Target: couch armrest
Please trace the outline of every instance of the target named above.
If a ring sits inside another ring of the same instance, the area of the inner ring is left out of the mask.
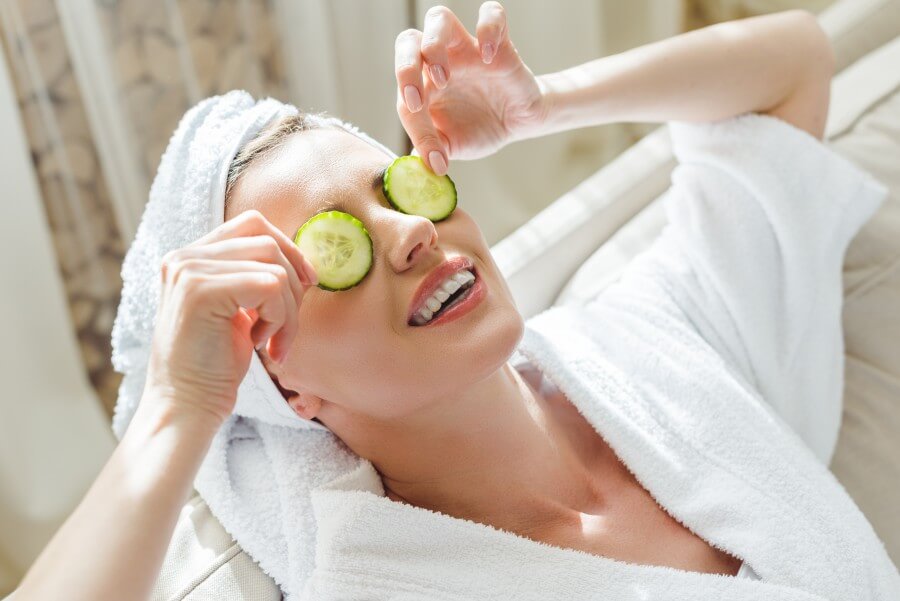
[[[197,493],[183,506],[158,577],[149,601],[210,601],[222,599],[253,601],[276,601],[282,598],[280,590],[273,580],[241,549],[211,512],[208,506]]]
[[[506,279],[520,312],[526,319],[551,306],[566,283],[580,266],[621,227],[669,188],[671,172],[676,164],[671,148],[667,126],[661,126],[543,210],[491,248],[492,255]],[[841,0],[820,15],[818,19],[834,43],[840,70],[868,51],[900,35],[900,0]],[[835,98],[829,116],[829,134],[847,126],[856,111],[851,104]],[[852,95],[852,90],[847,90],[845,95]]]
[[[863,56],[900,35],[900,0],[839,0],[821,13],[817,19],[832,41],[836,57],[836,70],[839,72]]]

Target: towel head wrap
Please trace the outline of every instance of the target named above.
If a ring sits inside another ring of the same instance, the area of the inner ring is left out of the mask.
[[[164,153],[134,240],[124,260],[121,274],[123,282],[122,296],[112,331],[112,362],[115,369],[124,375],[113,417],[113,431],[121,439],[139,403],[144,387],[161,284],[159,275],[163,256],[168,252],[188,245],[223,223],[225,188],[230,163],[242,147],[266,126],[280,118],[299,113],[297,107],[268,98],[257,102],[245,91],[237,90],[201,101],[183,116]],[[235,415],[255,418],[266,423],[294,428],[328,430],[323,424],[298,417],[289,406],[265,369],[257,353],[253,351],[248,371],[238,390]],[[319,125],[337,127],[357,136],[393,157],[398,155],[354,126],[337,118],[311,114],[310,118]]]

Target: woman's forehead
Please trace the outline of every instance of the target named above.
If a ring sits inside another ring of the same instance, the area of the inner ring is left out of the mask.
[[[243,209],[254,208],[265,198],[281,197],[288,193],[296,201],[298,196],[313,199],[361,194],[370,191],[373,173],[389,165],[393,158],[354,134],[335,128],[322,128],[298,132],[289,136],[268,156],[247,168],[236,195],[252,205]]]
[[[229,212],[232,216],[250,209],[260,210],[277,227],[291,237],[305,219],[327,206],[338,205],[351,212],[362,202],[380,202],[381,192],[372,186],[380,173],[393,161],[393,157],[357,136],[344,130],[328,129],[315,129],[295,133],[288,137],[270,154],[248,168],[236,187]]]

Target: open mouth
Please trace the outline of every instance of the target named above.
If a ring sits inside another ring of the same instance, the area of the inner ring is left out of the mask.
[[[478,280],[478,274],[474,267],[461,270],[450,277],[440,286],[433,296],[428,299],[426,303],[412,318],[408,324],[412,326],[423,326],[433,322],[447,312],[467,299]]]

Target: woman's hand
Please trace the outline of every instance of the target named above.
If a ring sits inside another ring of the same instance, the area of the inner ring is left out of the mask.
[[[65,599],[72,601],[103,599],[149,599],[181,508],[217,430],[233,409],[238,386],[247,371],[253,346],[268,341],[268,354],[275,360],[281,360],[298,330],[298,310],[307,287],[316,283],[314,270],[293,242],[256,211],[248,211],[223,224],[189,246],[165,255],[162,267],[162,292],[154,331],[147,383],[136,414],[116,449],[86,495],[29,570],[15,594],[16,599]],[[90,541],[90,569],[74,559],[82,555],[86,541]]]
[[[298,311],[307,288],[318,283],[313,268],[293,242],[257,211],[251,210],[240,214],[188,246],[166,254],[162,266],[162,291],[154,333],[147,382],[152,398],[161,398],[177,403],[177,409],[213,414],[217,420],[225,420],[233,410],[238,387],[248,369],[252,349],[268,342],[267,352],[274,361],[282,360],[298,330]]]
[[[433,6],[425,15],[424,31],[409,29],[399,34],[395,43],[395,68],[398,85],[397,109],[402,123],[419,154],[436,174],[446,174],[448,159],[475,159],[489,155],[539,126],[545,114],[541,90],[535,76],[522,61],[509,37],[505,11],[498,1],[488,1],[481,5],[476,29],[477,37],[471,36],[453,12],[444,6]]]

